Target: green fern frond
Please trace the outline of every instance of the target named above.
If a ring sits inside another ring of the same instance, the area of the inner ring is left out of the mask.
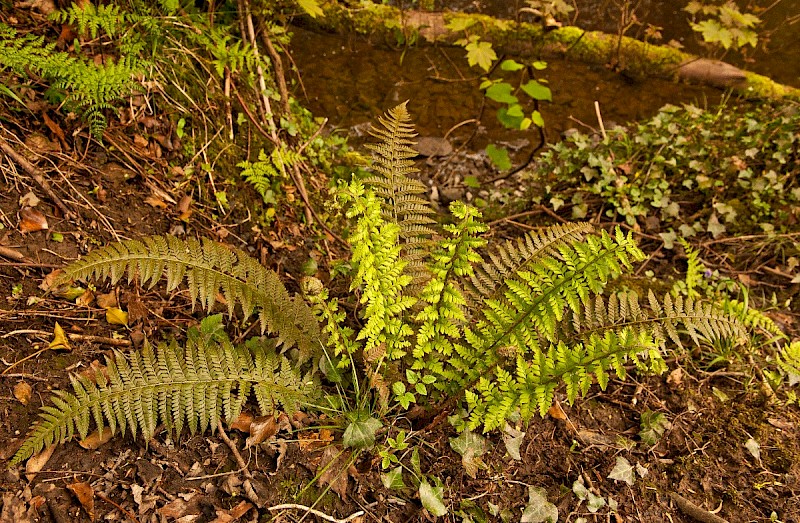
[[[436,223],[431,217],[435,212],[430,203],[424,196],[427,192],[426,185],[408,176],[419,171],[414,165],[413,158],[418,154],[414,148],[416,134],[405,102],[389,110],[386,115],[378,118],[380,125],[371,127],[370,134],[380,141],[366,146],[374,152],[375,163],[373,167],[374,175],[362,180],[381,200],[383,216],[386,221],[399,225],[403,249],[403,258],[409,261],[409,270],[417,281],[425,279],[422,261],[429,252],[429,241],[437,232],[430,226]]]
[[[721,306],[722,311],[726,314],[736,318],[746,327],[752,331],[759,331],[772,337],[770,341],[782,340],[787,338],[786,334],[777,326],[773,320],[760,311],[750,307],[747,300],[742,301],[730,299],[725,299]]]
[[[74,3],[68,8],[57,11],[52,15],[52,19],[61,23],[74,25],[80,35],[88,32],[92,39],[97,38],[99,30],[103,30],[108,36],[113,36],[119,32],[125,20],[125,15],[118,5],[111,4],[95,6],[92,2],[85,2],[80,5]]]
[[[663,301],[659,301],[654,292],[648,291],[648,299],[653,319],[657,321],[653,324],[654,332],[658,339],[671,339],[677,346],[682,346],[679,332],[685,332],[697,346],[704,342],[711,344],[720,339],[732,339],[738,342],[747,338],[746,333],[742,325],[736,318],[731,316],[712,304],[678,296],[673,299],[669,294],[664,294]]]
[[[588,234],[594,232],[594,228],[591,224],[583,222],[576,223],[557,224],[538,231],[532,231],[514,240],[508,240],[490,250],[485,256],[486,261],[475,267],[474,273],[470,278],[466,286],[466,291],[472,303],[477,305],[485,300],[495,298],[497,290],[502,288],[503,282],[536,259],[549,255],[557,254],[560,247],[582,239]]]
[[[201,242],[194,239],[184,241],[174,237],[151,236],[138,240],[118,242],[93,251],[65,268],[65,276],[72,279],[93,278],[101,279],[110,278],[112,285],[126,275],[129,283],[138,275],[143,286],[152,287],[165,275],[168,292],[175,289],[185,278],[193,306],[198,302],[205,310],[211,310],[218,292],[222,292],[232,317],[237,302],[241,305],[244,315],[258,314],[262,333],[267,332],[276,335],[278,343],[289,347],[297,345],[302,363],[319,349],[319,325],[310,308],[298,297],[291,297],[275,272],[266,269],[245,253],[206,239]]]
[[[795,341],[783,348],[777,357],[777,362],[778,366],[782,371],[790,376],[790,384],[800,382],[800,341]]]
[[[233,347],[222,327],[220,315],[205,318],[199,327],[190,328],[186,347],[180,348],[176,343],[162,344],[155,350],[148,343],[143,350],[127,357],[120,352],[106,358],[106,370],[95,372],[93,378],[75,375],[71,377],[73,392],[56,391],[52,398],[52,405],[42,407],[41,418],[10,462],[12,466],[51,445],[65,441],[77,433],[85,439],[93,421],[99,431],[107,426],[113,433],[130,431],[134,437],[139,433],[148,441],[161,422],[169,432],[180,433],[186,425],[191,433],[216,429],[220,420],[232,421],[238,416],[244,403],[253,391],[264,416],[281,408],[289,413],[296,411],[313,397],[315,388],[309,376],[304,377],[283,357],[274,353],[274,341],[265,339],[252,339],[245,346]]]

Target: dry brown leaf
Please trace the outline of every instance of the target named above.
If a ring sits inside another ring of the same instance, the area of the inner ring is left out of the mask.
[[[677,368],[670,372],[667,378],[667,383],[671,388],[675,388],[679,387],[682,383],[683,376],[683,372],[681,368],[677,366]]]
[[[66,144],[66,137],[64,132],[57,123],[52,120],[49,116],[46,111],[42,111],[41,115],[43,120],[46,125],[61,142],[62,144]]]
[[[135,323],[148,317],[149,311],[143,302],[136,296],[129,296],[128,303],[128,319],[130,323]]]
[[[321,428],[319,432],[307,433],[301,434],[299,437],[299,445],[300,449],[306,451],[318,449],[328,446],[333,440],[333,436],[330,430]]]
[[[168,207],[167,203],[153,195],[149,195],[144,201],[153,207],[164,209]]]
[[[27,383],[23,381],[18,383],[14,386],[13,391],[14,396],[18,401],[24,405],[28,405],[30,401],[31,396],[32,392],[32,387]]]
[[[87,289],[76,299],[76,304],[80,306],[85,306],[87,307],[91,305],[94,300],[94,294],[91,290]]]
[[[37,206],[40,201],[40,199],[31,191],[19,198],[19,205],[22,207],[30,207],[32,208]]]
[[[81,505],[87,513],[92,521],[95,521],[94,502],[94,490],[88,482],[77,482],[67,486],[68,489],[74,493]]]
[[[240,518],[253,508],[254,508],[254,505],[246,501],[242,501],[237,505],[229,510],[218,509],[216,512],[217,516],[213,521],[212,519],[210,523],[228,523],[236,520]]]
[[[351,455],[351,451],[343,451],[339,446],[329,445],[324,451],[317,470],[317,474],[319,474],[319,483],[321,486],[330,485],[330,488],[339,495],[342,500],[346,499],[348,485],[348,481],[350,474],[349,459]]]
[[[46,217],[40,212],[30,207],[23,207],[20,211],[20,218],[19,229],[21,233],[29,233],[48,229],[49,227]]]
[[[102,294],[98,294],[96,298],[98,307],[105,309],[108,309],[113,307],[117,307],[117,299],[115,293],[111,292],[111,293]]]
[[[99,360],[93,360],[90,364],[89,368],[86,369],[80,373],[81,376],[87,379],[91,382],[97,384],[97,374],[102,373],[108,382],[109,378],[107,367],[99,362]]]
[[[52,455],[56,445],[51,445],[32,457],[26,462],[26,477],[29,482],[33,480],[38,472],[42,470]]]
[[[95,450],[112,439],[113,433],[109,427],[105,427],[101,433],[97,429],[91,433],[85,438],[78,442],[82,448],[89,450]]]
[[[149,142],[147,139],[142,136],[138,134],[136,134],[133,139],[134,145],[138,147],[145,148],[148,146]]]
[[[61,269],[57,269],[47,274],[44,278],[42,282],[39,286],[40,289],[46,292],[51,291],[58,281],[63,275],[64,271]]]
[[[25,256],[20,252],[15,249],[7,247],[0,245],[0,256],[2,256],[12,260],[20,261],[24,260]]]
[[[246,433],[250,433],[250,426],[254,419],[254,417],[250,412],[242,411],[236,419],[230,424],[229,428],[238,430]]]
[[[560,404],[557,400],[548,410],[548,413],[552,418],[562,420],[566,420],[567,416]]]
[[[251,436],[246,439],[246,448],[260,444],[273,438],[277,432],[278,428],[275,417],[271,415],[269,416],[262,416],[256,417],[250,425],[250,431]]]

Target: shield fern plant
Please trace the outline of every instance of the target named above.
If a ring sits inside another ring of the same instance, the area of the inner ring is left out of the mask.
[[[341,184],[335,195],[352,224],[349,241],[352,248],[350,294],[360,302],[360,318],[349,316],[319,279],[303,280],[303,297],[290,295],[277,276],[244,253],[213,242],[159,237],[116,243],[94,251],[65,269],[65,278],[135,279],[150,287],[163,278],[170,291],[185,281],[193,301],[209,311],[221,292],[232,318],[239,305],[245,317],[257,315],[263,334],[236,348],[227,340],[220,316],[211,316],[190,332],[184,348],[174,343],[108,359],[106,374],[72,379],[73,392],[57,392],[11,463],[17,463],[47,446],[88,432],[90,424],[149,437],[159,423],[176,432],[214,429],[218,420],[233,420],[252,391],[264,415],[280,408],[289,411],[312,406],[321,386],[315,369],[347,369],[356,377],[353,394],[364,395],[358,383],[370,383],[380,414],[421,403],[445,409],[460,403],[467,412],[458,428],[494,430],[516,416],[526,420],[546,412],[562,388],[569,403],[586,394],[595,382],[604,390],[612,374],[624,379],[630,364],[647,371],[660,372],[666,368],[662,357],[668,344],[707,343],[723,338],[741,342],[747,334],[738,320],[713,304],[648,292],[645,300],[613,283],[645,257],[630,234],[604,232],[584,223],[555,225],[491,246],[479,210],[462,202],[451,203],[449,224],[438,227],[423,184],[414,178],[414,131],[405,103],[390,110],[373,130],[376,162],[371,176]]]

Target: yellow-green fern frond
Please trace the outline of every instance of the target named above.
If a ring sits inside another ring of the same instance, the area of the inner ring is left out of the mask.
[[[76,432],[83,438],[87,437],[92,421],[100,432],[107,426],[113,433],[130,431],[135,437],[139,432],[146,441],[153,436],[158,425],[163,424],[169,432],[180,433],[186,425],[192,433],[215,430],[220,420],[233,421],[253,391],[263,414],[270,414],[281,408],[287,412],[295,412],[312,398],[315,388],[309,376],[304,377],[283,357],[274,353],[274,341],[265,339],[251,339],[246,346],[233,347],[222,328],[220,315],[205,318],[199,327],[190,329],[186,346],[182,348],[175,343],[161,345],[155,350],[147,343],[143,350],[127,357],[121,353],[106,358],[106,370],[95,373],[93,377],[71,376],[73,392],[57,391],[52,398],[52,405],[42,406],[41,417],[11,461],[11,466],[24,460],[46,447],[70,439]]]
[[[201,242],[195,239],[183,240],[170,236],[154,236],[136,240],[117,242],[93,251],[65,268],[65,276],[74,279],[89,278],[110,279],[112,284],[127,275],[128,283],[138,276],[143,286],[152,287],[164,276],[168,292],[174,289],[185,279],[193,305],[198,301],[205,310],[211,310],[218,292],[222,293],[227,304],[229,315],[233,315],[236,304],[240,304],[245,317],[257,313],[262,331],[275,335],[278,343],[288,347],[296,345],[300,351],[300,361],[304,361],[319,349],[319,325],[313,313],[301,298],[289,294],[275,272],[266,269],[246,253],[206,239]]]
[[[577,223],[557,224],[538,231],[532,231],[519,238],[512,240],[508,240],[490,250],[484,257],[485,261],[476,267],[466,286],[466,291],[473,304],[478,304],[487,299],[495,298],[497,290],[501,289],[504,281],[536,259],[541,257],[558,253],[558,248],[582,239],[588,234],[594,232],[594,228],[591,224],[582,222]]]
[[[790,385],[800,382],[800,341],[795,341],[783,348],[777,358],[778,367],[785,373],[789,375],[789,381]]]
[[[373,169],[376,175],[365,178],[364,182],[381,200],[384,219],[388,222],[399,225],[404,259],[409,260],[409,272],[417,279],[423,278],[422,260],[429,252],[428,243],[436,231],[430,227],[436,222],[429,216],[435,213],[429,201],[425,196],[427,189],[423,183],[408,176],[419,171],[414,165],[413,158],[417,155],[414,138],[416,134],[406,107],[407,102],[397,106],[378,119],[380,125],[371,127],[370,134],[380,141],[366,146],[374,152],[375,162]]]

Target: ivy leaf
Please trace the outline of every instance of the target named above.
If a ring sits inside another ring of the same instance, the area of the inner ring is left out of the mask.
[[[710,218],[707,227],[707,231],[711,233],[714,239],[718,238],[720,235],[726,231],[726,227],[720,223],[715,212]]]
[[[511,93],[512,89],[511,83],[503,82],[493,84],[487,88],[485,95],[489,98],[500,103],[513,104],[518,103],[518,98]]]
[[[498,170],[503,171],[510,169],[512,165],[507,149],[493,145],[495,144],[489,144],[486,149],[486,154]]]
[[[382,427],[382,423],[378,420],[367,415],[367,417],[360,416],[359,418],[351,422],[346,429],[343,436],[343,445],[348,448],[363,449],[371,448],[374,445],[376,432]]]
[[[639,433],[642,443],[648,446],[653,446],[658,442],[666,431],[672,426],[670,421],[661,413],[646,410],[642,413],[640,423],[641,429]]]
[[[465,47],[467,53],[468,65],[473,66],[477,65],[488,72],[492,64],[497,58],[497,56],[490,42],[483,42],[478,40],[477,37],[473,37]]]
[[[536,100],[543,100],[552,101],[552,93],[550,89],[535,80],[532,80],[521,86],[521,89],[532,98]]]
[[[616,464],[607,478],[618,481],[622,481],[631,486],[635,483],[635,473],[634,468],[626,458],[619,456],[616,459]]]
[[[448,512],[447,508],[444,503],[443,494],[443,485],[432,486],[425,478],[420,484],[419,489],[419,494],[423,507],[429,511],[433,516],[440,517],[446,515]]]
[[[595,495],[585,487],[582,477],[574,482],[572,488],[573,492],[580,501],[587,500],[587,508],[591,513],[595,513],[607,503],[603,497]]]
[[[520,523],[556,523],[558,519],[558,509],[554,504],[547,501],[546,493],[543,488],[529,486],[529,500],[521,516]]]
[[[707,43],[718,43],[723,46],[723,48],[728,49],[733,45],[733,38],[730,31],[722,26],[718,20],[708,19],[692,25],[692,29],[697,32],[701,33],[703,40]]]
[[[383,486],[389,489],[397,490],[405,488],[406,486],[403,480],[402,471],[402,466],[398,466],[388,472],[381,475],[381,479]]]
[[[503,440],[509,455],[513,459],[519,461],[521,460],[520,448],[524,438],[525,432],[518,430],[507,423],[506,424],[503,433]]]
[[[470,477],[475,478],[479,469],[487,467],[480,458],[484,453],[486,441],[484,437],[471,431],[467,430],[456,438],[450,438],[450,445],[453,450],[462,456],[462,464],[465,470]]]

